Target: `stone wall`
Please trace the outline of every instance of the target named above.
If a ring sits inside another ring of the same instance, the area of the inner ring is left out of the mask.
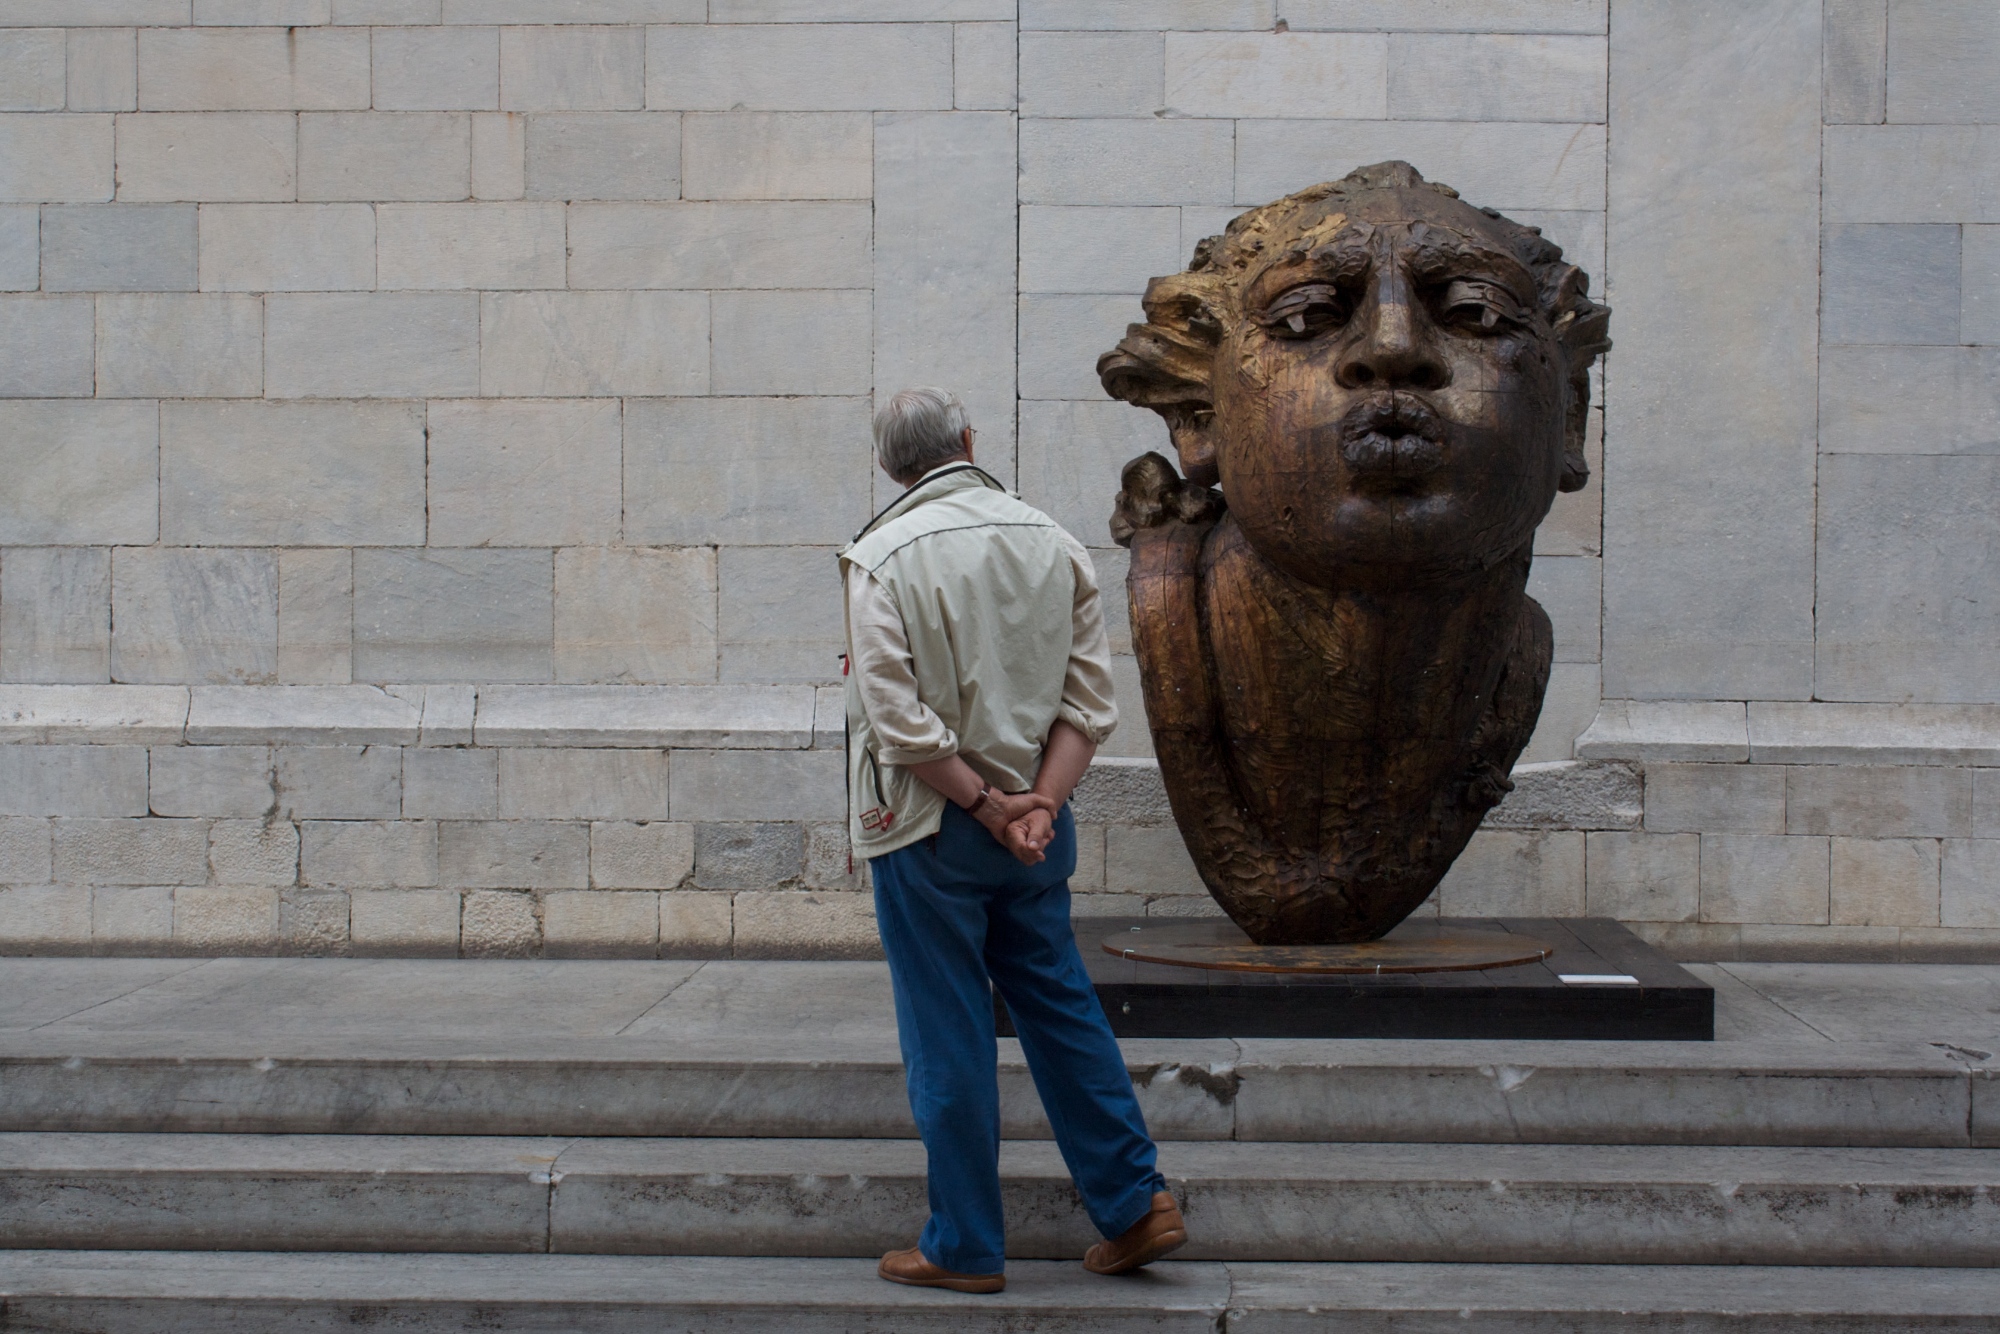
[[[1165,441],[1156,417],[1104,399],[1091,366],[1138,312],[1137,294],[1240,208],[1391,155],[1547,231],[1609,291],[1616,341],[1592,410],[1593,485],[1561,501],[1539,536],[1532,588],[1556,621],[1558,664],[1520,785],[1439,893],[1445,912],[1614,913],[1691,954],[1976,951],[2000,928],[2000,733],[1995,459],[2000,456],[2000,10],[1982,0],[139,0],[12,0],[0,20],[0,737],[0,948],[843,953],[869,947],[868,905],[838,843],[839,768],[814,696],[839,670],[833,549],[887,496],[870,468],[866,421],[876,390],[945,382],[967,397],[985,463],[1090,543],[1108,588],[1124,576],[1103,524],[1122,462]],[[1202,911],[1133,715],[1084,793],[1084,911]],[[1136,712],[1137,678],[1114,594],[1120,695]]]

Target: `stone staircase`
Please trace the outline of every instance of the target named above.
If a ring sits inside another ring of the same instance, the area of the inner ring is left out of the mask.
[[[900,1290],[873,1278],[871,1258],[911,1238],[925,1214],[922,1150],[910,1137],[880,964],[11,960],[0,969],[0,1330],[671,1330],[1669,1330],[2000,1330],[2000,1059],[1993,1054],[2000,969],[1745,964],[1705,970],[1720,992],[1718,1043],[1127,1041],[1128,1061],[1195,1239],[1175,1260],[1133,1280],[1092,1279],[1074,1261],[1091,1238],[1012,1043],[1002,1046],[1011,1287],[992,1299]]]

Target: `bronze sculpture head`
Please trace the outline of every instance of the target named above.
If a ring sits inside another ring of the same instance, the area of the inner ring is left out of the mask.
[[[1588,278],[1535,230],[1465,203],[1403,162],[1375,165],[1248,212],[1198,246],[1188,270],[1150,283],[1142,323],[1097,364],[1107,392],[1165,417],[1186,480],[1155,453],[1127,466],[1112,533],[1133,550],[1129,591],[1149,715],[1175,815],[1205,881],[1231,917],[1262,943],[1330,943],[1379,937],[1425,899],[1499,797],[1538,715],[1552,650],[1547,617],[1524,592],[1534,532],[1558,492],[1583,486],[1589,365],[1607,348],[1608,309],[1588,299]]]

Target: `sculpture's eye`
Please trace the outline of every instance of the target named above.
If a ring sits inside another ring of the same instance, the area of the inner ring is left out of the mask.
[[[1306,283],[1286,291],[1271,302],[1258,321],[1272,336],[1288,339],[1306,339],[1315,338],[1344,326],[1352,314],[1352,302],[1330,283]]]
[[[1498,284],[1470,279],[1457,279],[1447,283],[1439,302],[1440,322],[1457,331],[1483,336],[1515,331],[1528,327],[1529,315],[1506,289]]]

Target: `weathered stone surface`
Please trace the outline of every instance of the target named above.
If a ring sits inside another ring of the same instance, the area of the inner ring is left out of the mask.
[[[812,744],[814,693],[810,686],[746,685],[742,686],[578,686],[556,687],[504,686],[481,688],[475,737],[482,746],[613,746],[649,748],[767,748],[802,749]]]
[[[524,198],[526,191],[526,171],[525,164],[527,117],[518,113],[480,113],[472,116],[471,183],[473,197],[478,199],[507,200]]]
[[[1507,124],[1464,121],[1352,121],[1321,124],[1284,120],[1252,120],[1238,126],[1234,189],[1173,202],[1210,202],[1227,197],[1258,203],[1322,179],[1337,179],[1358,164],[1399,156],[1420,164],[1428,177],[1443,181],[1485,206],[1503,209],[1596,210],[1605,206],[1605,131],[1597,126]]]
[[[815,697],[811,748],[818,749],[842,748],[845,744],[846,733],[845,692],[843,686],[818,686],[813,693]]]
[[[658,109],[783,111],[900,110],[948,109],[953,105],[951,30],[941,25],[801,25],[788,27],[680,26],[648,29],[645,68],[645,104]]]
[[[185,295],[103,296],[97,302],[97,391],[100,397],[257,397],[262,390],[262,306],[254,296]]]
[[[551,288],[565,285],[565,228],[563,207],[552,203],[487,203],[387,204],[377,207],[377,283],[384,289]]]
[[[439,872],[443,885],[454,887],[518,889],[586,888],[588,884],[589,827],[585,824],[531,821],[466,822],[448,821],[439,825]]]
[[[352,680],[352,558],[349,550],[336,548],[282,551],[280,557],[278,672],[280,684],[346,684]]]
[[[470,117],[464,113],[379,112],[330,112],[299,115],[297,135],[298,196],[301,200],[438,201],[460,200],[469,197],[471,152]]]
[[[1791,769],[1787,775],[1786,832],[1793,834],[1829,834],[1865,838],[1893,838],[1963,836],[1971,834],[1972,769],[1933,766],[1807,765]]]
[[[408,403],[165,403],[161,409],[162,522],[165,541],[176,543],[295,543],[333,546],[421,543],[425,524],[425,426],[422,406]]]
[[[154,815],[180,817],[261,817],[275,808],[272,759],[268,748],[252,746],[158,746],[152,750],[150,768],[150,810]]]
[[[482,298],[481,393],[504,396],[699,395],[709,391],[709,301],[706,293],[640,292],[489,293]]]
[[[1124,825],[1129,824],[1171,824],[1173,819],[1157,763],[1150,760],[1100,759],[1093,762],[1073,793],[1072,802],[1075,817],[1080,824]]]
[[[1515,788],[1486,818],[1484,827],[1500,829],[1632,829],[1638,827],[1642,811],[1642,786],[1639,771],[1626,764],[1571,761],[1517,765],[1510,775]]]
[[[1752,759],[1768,764],[2000,765],[2000,709],[1979,705],[1753,703],[1749,710]]]
[[[1149,205],[1210,203],[1235,197],[1235,136],[1228,121],[1146,119],[1105,121],[1031,120],[1020,125],[1020,198],[1023,203],[1082,205]],[[1311,171],[1294,160],[1286,173],[1287,184],[1275,192],[1244,187],[1260,198],[1274,197],[1296,187]]]
[[[733,907],[731,894],[682,890],[660,894],[660,951],[663,958],[720,958],[729,956],[733,933]]]
[[[881,947],[875,924],[871,894],[821,891],[746,891],[735,895],[733,919],[733,954],[739,958],[880,958]]]
[[[1935,224],[1852,224],[1831,230],[1822,243],[1821,337],[1829,344],[1954,344],[1960,340],[1960,228]]]
[[[1164,37],[1154,32],[1029,32],[1019,38],[1021,114],[1032,117],[1126,117],[1155,115],[1168,105],[1164,92]]]
[[[431,550],[358,551],[355,556],[354,676],[367,681],[546,681],[552,676],[552,560],[547,550]]]
[[[190,705],[185,687],[85,685],[13,685],[0,688],[0,742],[84,745],[172,745],[180,741]]]
[[[371,686],[204,687],[194,691],[185,734],[190,744],[240,745],[339,744],[354,746],[391,746],[416,744],[420,714],[409,702]]]
[[[953,35],[954,49],[953,63],[954,107],[960,110],[1013,110],[1016,104],[1018,39],[1015,24],[993,22],[955,24]]]
[[[51,849],[51,826],[47,820],[13,817],[0,820],[0,883],[19,885],[43,885],[50,881],[52,874]]]
[[[32,291],[40,286],[39,267],[39,209],[29,205],[0,205],[0,291]]]
[[[577,547],[556,552],[554,631],[556,676],[564,682],[646,683],[714,680],[716,673],[716,553],[712,548]]]
[[[31,202],[86,202],[110,200],[114,192],[112,117],[105,115],[0,114],[0,200]]]
[[[266,392],[269,397],[428,397],[468,396],[479,392],[479,297],[469,293],[349,293],[273,296],[266,299]]]
[[[442,890],[398,890],[356,890],[351,896],[351,938],[356,949],[372,954],[456,954],[459,942],[460,894]]]
[[[706,823],[694,826],[694,886],[713,889],[766,889],[798,878],[804,866],[804,838],[802,826],[792,823]]]
[[[669,200],[681,197],[682,118],[675,113],[606,113],[537,114],[526,121],[524,190],[529,198],[545,200]],[[709,198],[718,196],[689,194],[688,198]],[[827,195],[800,196],[820,199]]]
[[[0,34],[0,111],[58,111],[64,109],[66,47],[64,33],[53,29],[29,29]]]
[[[136,32],[127,29],[113,28],[94,30],[71,30],[67,35],[67,103],[72,111],[132,111],[137,109]]]
[[[221,886],[185,886],[174,891],[174,940],[177,947],[194,953],[230,954],[267,952],[279,937],[279,894],[274,888]]]
[[[559,111],[633,109],[646,105],[646,36],[635,27],[553,25],[502,29],[500,53],[501,107],[511,111]]]
[[[2000,456],[1833,456],[1822,461],[1820,485],[1819,697],[1833,700],[2000,701],[2000,669],[1996,669],[1992,645],[2000,641],[2000,614],[1979,600],[1957,602],[1948,617],[1934,610],[1935,589],[1976,587],[2000,543],[2000,527],[1978,498],[2000,480]]]
[[[1699,911],[1699,836],[1691,833],[1665,834],[1617,831],[1593,831],[1586,835],[1586,912],[1592,916],[1606,916],[1625,921],[1693,922]]]
[[[219,883],[241,885],[291,886],[297,881],[299,861],[299,828],[288,821],[246,820],[216,820],[210,829],[209,858],[212,875]]]
[[[1227,34],[1171,32],[1165,36],[1165,106],[1189,116],[1339,119],[1368,119],[1393,114],[1409,117],[1441,116],[1436,99],[1405,94],[1401,108],[1390,105],[1388,61],[1390,40],[1376,33],[1287,33]],[[1490,86],[1500,84],[1493,70],[1481,71]],[[1546,114],[1533,119],[1569,119],[1564,115]]]
[[[1745,708],[1739,703],[1655,702],[1612,699],[1604,701],[1598,717],[1575,744],[1578,759],[1600,759],[1740,762],[1751,758]]]
[[[1181,238],[1181,210],[1170,207],[1075,207],[1031,206],[1020,210],[1020,291],[1034,293],[1100,293],[1124,296],[1141,291],[1152,276],[1175,271],[1185,260]]]
[[[1605,689],[1614,695],[1803,698],[1811,694],[1814,451],[1819,280],[1818,109],[1792,92],[1818,77],[1820,7],[1796,1],[1757,11],[1653,3],[1631,10],[1611,37],[1613,116],[1623,128],[1611,150],[1610,255],[1617,278],[1610,299],[1637,331],[1620,336],[1620,359],[1607,367],[1607,438],[1627,451],[1607,461],[1626,481],[1606,492]],[[1709,500],[1696,512],[1670,514],[1658,497],[1681,492],[1694,476],[1703,477]],[[1709,276],[1710,300],[1687,303],[1683,273],[1697,262]],[[1755,102],[1733,101],[1725,113],[1708,89],[1743,89],[1748,76],[1758,91]],[[1700,395],[1677,394],[1667,386],[1699,382],[1712,387]]]
[[[665,751],[630,749],[569,749],[533,747],[501,750],[499,761],[498,813],[503,820],[663,820],[668,817],[669,761]]]
[[[1436,889],[1440,912],[1448,916],[1581,916],[1585,905],[1585,834],[1581,832],[1538,833],[1479,830]]]
[[[1941,844],[1941,924],[1947,927],[2000,928],[2000,839],[1946,840]]]
[[[396,747],[280,746],[274,751],[277,812],[282,818],[347,820],[394,819],[401,813],[400,752]]]
[[[691,200],[758,200],[870,198],[873,180],[873,117],[860,113],[778,113],[739,111],[722,114],[690,114],[684,118],[681,196]]]
[[[1601,123],[1606,120],[1606,43],[1600,36],[1476,35],[1439,33],[1388,37],[1387,115],[1398,118],[1514,122],[1544,121]],[[1298,110],[1260,114],[1304,114]]]
[[[25,886],[0,890],[0,939],[14,945],[54,947],[67,954],[92,940],[91,889],[79,886]]]
[[[1940,919],[1939,842],[1929,839],[1863,839],[1835,837],[1830,848],[1831,922],[1837,925],[1882,926],[1938,926]]]
[[[857,287],[869,284],[871,214],[868,205],[846,202],[580,203],[569,210],[570,284],[590,288]]]
[[[652,957],[659,938],[660,914],[657,893],[617,892],[594,890],[558,891],[545,895],[542,900],[544,957],[584,958],[599,957]]]
[[[947,115],[907,114],[878,117],[875,136],[874,356],[877,393],[914,385],[949,385],[959,394],[981,436],[981,462],[1006,477],[1013,452],[1016,343],[1013,315],[1016,243],[1016,138],[1014,117],[998,113],[955,113]]]
[[[203,206],[199,211],[199,284],[203,291],[237,291],[244,292],[365,290],[375,286],[375,212],[366,204],[240,204]]]
[[[1139,309],[1133,295],[1068,295],[1038,294],[1021,296],[1019,303],[1020,354],[1019,383],[1024,400],[1084,400],[1098,407],[1117,407],[1129,417],[1138,416],[1123,405],[1106,404],[1090,350],[1114,347]],[[1115,447],[1123,448],[1123,441],[1142,434],[1155,437],[1161,434],[1158,422],[1144,418],[1119,432]],[[1110,473],[1111,493],[1116,493],[1117,469]]]
[[[304,884],[347,888],[432,886],[439,883],[439,826],[430,822],[392,821],[371,822],[349,821],[307,821],[301,827],[301,879]]]
[[[111,673],[116,681],[142,683],[265,683],[276,679],[278,566],[273,551],[235,549],[118,548],[113,559]]]
[[[234,112],[230,113],[152,113],[123,117],[119,130],[117,168],[119,199],[127,201],[285,201],[297,198],[297,117],[286,113]]]
[[[2000,122],[2000,91],[1996,91],[1989,73],[2000,58],[2000,15],[1976,0],[1946,0],[1922,6],[1895,5],[1887,51],[1887,119],[1897,122]]]
[[[379,28],[372,33],[373,107],[379,110],[433,111],[450,110],[496,110],[499,105],[499,66],[500,38],[497,28]]]
[[[840,675],[845,632],[839,576],[833,548],[787,546],[783,547],[724,547],[719,554],[720,597],[717,636],[719,674],[722,681],[831,681]]]
[[[1824,21],[1824,119],[1829,123],[1879,123],[1884,118],[1886,57],[1886,0],[1827,0]]]
[[[352,954],[351,929],[351,897],[346,891],[313,889],[294,886],[278,890],[279,939],[281,952],[311,957]]]
[[[196,220],[193,206],[166,204],[93,204],[44,208],[42,220],[42,285],[44,291],[192,291],[196,285]]]
[[[1786,771],[1781,765],[1691,764],[1652,762],[1645,767],[1645,827],[1652,832],[1779,834],[1786,833]]]
[[[0,392],[10,397],[89,397],[93,390],[93,331],[92,302],[86,297],[19,296],[0,299],[0,378]]]
[[[677,819],[699,821],[824,820],[844,817],[843,757],[836,751],[687,750],[674,754],[671,806]]]
[[[790,399],[642,400],[629,404],[625,419],[625,539],[632,542],[670,544],[769,542],[830,544],[846,541],[869,514],[870,440],[867,399]]]
[[[147,752],[138,745],[0,745],[0,815],[102,817],[141,816],[147,813]]]
[[[172,941],[173,889],[162,886],[136,887],[105,887],[94,887],[89,891],[91,907],[90,938],[95,944],[113,947],[142,945],[156,948]]]
[[[1109,892],[1138,894],[1153,898],[1160,896],[1191,895],[1204,898],[1208,895],[1178,829],[1171,825],[1112,825],[1105,829],[1104,883]],[[1220,916],[1219,904],[1214,911]]]
[[[1363,30],[1440,30],[1452,32],[1563,33],[1604,33],[1608,24],[1606,0],[1286,0],[1288,20],[1293,29],[1340,28]]]
[[[109,681],[110,615],[110,551],[99,548],[59,547],[21,547],[8,550],[0,564],[0,677],[13,682],[65,683],[100,683]]]
[[[715,292],[711,297],[711,390],[721,395],[850,395],[867,393],[873,381],[870,340],[871,298],[867,291],[771,292],[773,291]]]
[[[1787,924],[1827,923],[1829,919],[1829,839],[1818,837],[1775,837],[1755,835],[1702,834],[1700,855],[1701,921]]]
[[[695,827],[688,823],[648,822],[600,822],[592,824],[590,838],[590,883],[594,889],[674,889],[686,879],[695,864]]]
[[[139,31],[138,80],[140,107],[149,111],[346,110],[370,106],[370,55],[365,32],[307,28],[282,30],[246,28],[206,31],[196,28],[149,28]]]
[[[541,926],[535,896],[517,892],[475,891],[464,896],[461,911],[461,951],[468,957],[528,957],[535,953],[541,942]]]
[[[699,21],[706,16],[701,0],[443,0],[441,21],[448,24],[481,23],[663,23]]]
[[[497,751],[452,748],[405,749],[402,759],[402,815],[406,818],[489,820],[497,818]]]
[[[805,828],[805,861],[802,879],[807,887],[837,890],[865,890],[871,887],[867,860],[854,856],[846,821],[809,824]],[[1101,881],[1101,853],[1095,873]],[[1081,877],[1080,873],[1072,882],[1077,883]]]
[[[207,847],[209,823],[202,819],[67,819],[56,822],[54,833],[54,875],[58,881],[71,884],[155,885],[203,885],[208,879]]]
[[[621,412],[618,402],[540,400],[529,402],[443,402],[431,404],[428,415],[429,541],[434,546],[554,546],[609,542],[619,537]],[[562,485],[545,485],[544,478],[562,477]]]

